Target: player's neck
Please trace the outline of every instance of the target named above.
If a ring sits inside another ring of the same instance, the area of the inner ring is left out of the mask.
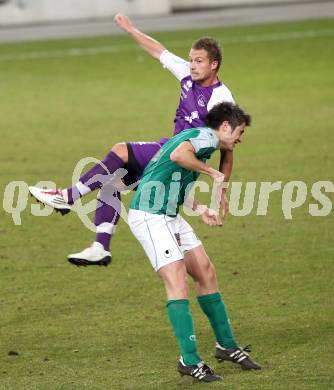
[[[215,74],[206,79],[198,82],[198,84],[202,87],[207,87],[212,86],[219,82],[218,76],[219,75]]]

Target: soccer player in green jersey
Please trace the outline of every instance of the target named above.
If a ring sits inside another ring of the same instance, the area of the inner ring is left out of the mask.
[[[197,352],[195,335],[191,313],[189,309],[187,275],[188,273],[195,281],[199,304],[209,320],[217,340],[215,357],[219,360],[229,360],[239,364],[246,370],[262,368],[250,358],[247,349],[240,348],[235,340],[224,304],[218,289],[215,270],[200,241],[189,224],[179,214],[179,207],[186,201],[190,189],[198,177],[200,173],[208,175],[212,180],[218,182],[223,180],[223,174],[204,163],[217,150],[232,150],[236,144],[241,142],[245,127],[250,125],[251,116],[232,103],[220,103],[213,107],[207,115],[204,127],[186,130],[169,140],[151,161],[145,170],[138,188],[131,202],[128,220],[130,228],[143,247],[154,269],[162,279],[167,293],[167,312],[181,350],[181,357],[178,364],[178,371],[183,375],[189,375],[201,381],[209,382],[223,379],[204,363]],[[192,201],[193,210],[200,209],[204,215],[203,219],[208,225],[215,226],[221,225],[219,214]]]

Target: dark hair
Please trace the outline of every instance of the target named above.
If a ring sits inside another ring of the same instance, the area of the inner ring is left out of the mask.
[[[239,106],[229,102],[224,102],[215,105],[208,113],[205,119],[205,125],[213,129],[218,129],[223,122],[226,121],[231,125],[232,129],[234,129],[238,126],[244,123],[246,126],[250,126],[251,122],[251,116],[240,108]]]
[[[222,51],[220,45],[218,41],[210,37],[204,37],[199,39],[193,43],[192,48],[196,50],[200,50],[202,49],[206,51],[211,62],[216,61],[217,61],[217,68],[216,70],[218,71],[222,61]]]

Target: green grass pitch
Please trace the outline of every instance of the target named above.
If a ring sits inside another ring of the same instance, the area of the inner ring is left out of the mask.
[[[236,335],[241,345],[252,344],[254,358],[264,366],[262,372],[246,373],[227,363],[220,365],[213,359],[214,339],[206,319],[199,310],[192,291],[191,299],[200,353],[224,378],[226,389],[330,389],[333,385],[333,210],[327,217],[311,217],[307,206],[314,202],[310,190],[312,183],[321,180],[333,181],[334,28],[334,19],[304,22],[152,34],[172,51],[186,57],[192,41],[205,34],[217,37],[223,44],[225,56],[220,78],[233,90],[237,102],[253,114],[253,125],[246,133],[243,144],[236,148],[233,181],[304,181],[308,187],[308,195],[304,205],[292,211],[293,220],[285,220],[281,210],[282,190],[271,194],[267,216],[256,216],[256,208],[246,217],[229,216],[225,228],[209,229],[193,217],[191,221],[214,263]],[[0,390],[39,390],[174,389],[202,386],[179,377],[175,370],[179,352],[166,316],[164,291],[143,252],[124,222],[120,224],[113,242],[113,263],[107,268],[79,269],[67,264],[66,255],[88,246],[95,236],[82,225],[77,215],[36,217],[31,214],[29,200],[19,226],[14,225],[11,215],[0,209]],[[179,94],[178,82],[125,36],[87,39],[0,45],[0,154],[2,201],[4,189],[9,182],[23,180],[31,186],[42,180],[52,180],[60,187],[69,185],[75,163],[84,156],[103,157],[114,143],[126,140],[155,140],[170,134]],[[17,356],[7,355],[10,351],[18,352]],[[217,155],[210,164],[217,165]]]

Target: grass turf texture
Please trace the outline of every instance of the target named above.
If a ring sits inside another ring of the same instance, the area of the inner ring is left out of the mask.
[[[332,303],[333,289],[333,213],[326,217],[310,217],[307,205],[313,202],[310,192],[311,184],[319,180],[333,180],[333,97],[334,39],[333,20],[316,21],[158,34],[153,35],[176,53],[186,57],[191,41],[205,34],[219,38],[224,45],[225,57],[221,78],[233,91],[237,101],[253,114],[254,123],[235,153],[234,181],[278,181],[302,180],[308,184],[308,196],[305,205],[293,211],[293,220],[284,220],[281,208],[281,191],[271,194],[268,216],[256,216],[256,206],[250,215],[242,218],[230,216],[224,229],[209,229],[194,218],[190,219],[214,262],[236,335],[241,345],[252,343],[254,351],[252,355],[263,365],[263,372],[247,373],[228,363],[220,366],[213,358],[214,340],[208,324],[191,293],[192,308],[200,353],[225,379],[225,386],[231,389],[328,389],[333,382],[332,367],[333,325]],[[169,389],[200,385],[179,377],[175,371],[179,352],[166,316],[164,291],[143,253],[124,222],[119,225],[113,248],[113,264],[108,268],[78,269],[66,263],[66,255],[89,245],[93,238],[74,213],[62,218],[58,214],[45,218],[31,216],[29,201],[20,226],[14,226],[10,215],[1,210],[0,247],[1,296],[0,389],[93,389],[150,388]],[[103,157],[113,143],[125,140],[154,140],[171,133],[173,117],[179,94],[177,81],[140,50],[126,36],[91,39],[0,45],[1,159],[1,189],[12,180],[23,180],[31,186],[41,180],[53,180],[59,187],[68,185],[76,162],[84,156]],[[69,50],[116,46],[120,52],[94,55],[68,56]],[[46,58],[24,59],[28,54],[48,52]],[[8,356],[9,350],[18,352],[18,356]],[[217,165],[217,155],[210,163]]]

